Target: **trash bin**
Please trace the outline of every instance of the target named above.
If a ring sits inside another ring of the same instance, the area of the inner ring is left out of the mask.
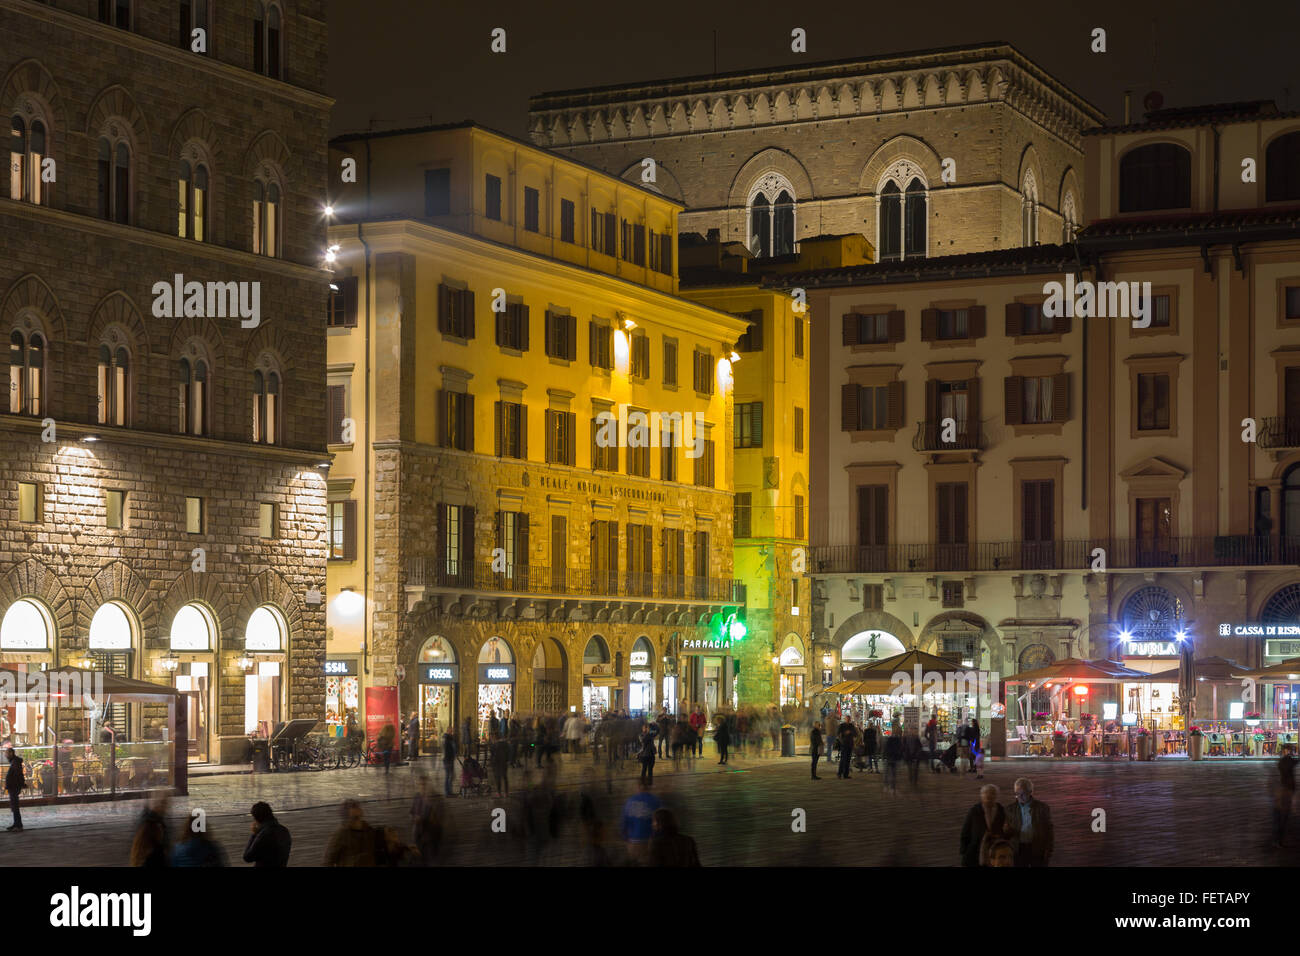
[[[781,729],[781,757],[796,757],[795,744],[795,728],[790,725],[783,725]]]
[[[270,751],[269,740],[259,739],[252,742],[250,748],[250,756],[253,767],[253,772],[270,772]]]

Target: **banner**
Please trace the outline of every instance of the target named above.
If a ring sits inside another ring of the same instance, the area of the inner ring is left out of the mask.
[[[394,686],[374,686],[365,688],[365,726],[367,745],[376,745],[380,734],[386,725],[391,724],[395,734],[393,743],[394,761],[400,759],[401,751],[402,731],[398,700],[398,688]]]

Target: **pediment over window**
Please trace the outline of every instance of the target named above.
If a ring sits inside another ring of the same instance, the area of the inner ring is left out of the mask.
[[[1158,457],[1149,457],[1120,472],[1119,477],[1127,481],[1138,479],[1160,479],[1180,481],[1186,477],[1187,471]]]

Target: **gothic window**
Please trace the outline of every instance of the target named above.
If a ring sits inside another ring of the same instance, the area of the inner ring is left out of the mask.
[[[1300,200],[1300,130],[1277,137],[1268,144],[1265,157],[1266,202]]]
[[[777,172],[768,172],[760,178],[751,190],[748,207],[749,236],[748,241],[749,248],[757,259],[792,254],[795,250],[795,193],[790,183]]]
[[[281,429],[280,425],[281,411],[280,393],[281,389],[281,375],[269,357],[262,357],[253,373],[253,439],[254,443],[275,444],[280,443]]]
[[[1038,243],[1038,219],[1039,213],[1036,180],[1032,170],[1028,170],[1021,188],[1022,202],[1022,245],[1032,246]]]
[[[8,412],[12,414],[42,415],[45,379],[44,371],[45,339],[39,331],[27,333],[16,328],[11,334],[10,341],[8,386],[9,390]]]
[[[131,168],[131,151],[125,140],[103,136],[99,139],[97,168],[98,176],[98,213],[100,218],[123,224],[130,222]]]
[[[211,39],[209,24],[209,0],[180,0],[179,9],[179,29],[178,42],[181,49],[206,55]],[[194,32],[197,28],[204,31],[204,50],[194,51]]]
[[[1078,210],[1073,192],[1066,194],[1061,211],[1063,223],[1062,236],[1062,242],[1067,243],[1072,242],[1077,235],[1079,228]]]
[[[887,169],[878,187],[878,236],[877,247],[880,260],[915,258],[927,256],[928,187],[916,166],[907,160],[899,160]]]
[[[177,366],[177,431],[182,434],[204,435],[209,433],[209,364],[196,345],[191,345],[186,349]]]
[[[272,257],[280,257],[282,249],[282,220],[281,187],[269,171],[263,171],[254,181],[252,218],[253,230],[253,253]]]
[[[178,198],[178,237],[183,238],[191,238],[197,241],[204,241],[207,237],[206,223],[207,217],[209,173],[205,163],[182,158],[179,169],[177,194]]]
[[[265,4],[258,0],[255,5],[253,35],[254,71],[275,79],[282,79],[282,15],[279,7],[276,3]]]
[[[41,165],[46,153],[46,124],[39,118],[26,119],[21,115],[15,114],[11,120],[10,179],[9,194],[11,199],[28,201],[39,205],[46,202],[41,176]]]
[[[131,363],[128,349],[123,344],[117,344],[117,335],[114,340],[101,344],[99,349],[97,373],[98,383],[98,414],[97,419],[100,424],[126,426],[129,422],[129,407]]]

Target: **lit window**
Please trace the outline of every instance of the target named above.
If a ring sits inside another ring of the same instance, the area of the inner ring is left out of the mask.
[[[41,415],[43,404],[45,343],[42,334],[34,332],[25,337],[21,331],[16,330],[11,333],[9,363],[9,392],[8,411],[12,414]]]
[[[12,117],[10,157],[10,198],[42,204],[45,200],[41,175],[46,148],[46,127],[40,119],[33,119],[29,125],[20,115]]]
[[[130,366],[128,351],[123,346],[113,350],[107,345],[101,345],[99,352],[98,369],[98,423],[123,426],[127,424],[127,409]]]

